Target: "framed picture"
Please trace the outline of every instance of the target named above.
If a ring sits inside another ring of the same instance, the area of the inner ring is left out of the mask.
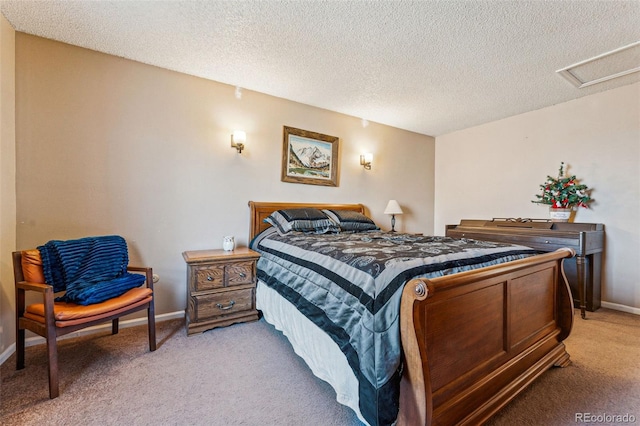
[[[284,126],[283,133],[282,181],[295,183],[330,186],[337,186],[338,168],[339,138],[318,133]]]

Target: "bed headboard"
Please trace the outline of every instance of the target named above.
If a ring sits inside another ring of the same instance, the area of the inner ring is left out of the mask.
[[[250,228],[249,241],[251,241],[257,234],[271,226],[271,225],[262,221],[274,211],[282,209],[307,208],[342,210],[350,210],[359,212],[366,215],[364,205],[360,204],[334,204],[312,203],[297,203],[275,202],[259,202],[249,201],[250,213]]]

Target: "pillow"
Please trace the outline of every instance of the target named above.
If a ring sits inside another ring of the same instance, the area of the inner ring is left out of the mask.
[[[299,209],[288,209],[273,211],[264,221],[274,226],[280,235],[284,235],[292,231],[298,231],[308,233],[322,234],[330,232],[338,232],[339,228],[327,215],[318,209],[312,208],[301,208]]]
[[[372,230],[377,230],[381,229],[373,222],[373,220],[363,214],[355,211],[345,210],[323,210],[324,213],[337,224],[339,225],[341,231],[350,231],[354,232]]]

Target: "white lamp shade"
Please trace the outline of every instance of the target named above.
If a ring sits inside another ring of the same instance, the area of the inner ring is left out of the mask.
[[[396,200],[390,200],[387,205],[384,211],[384,214],[391,214],[396,215],[403,214],[403,212],[400,206]]]
[[[232,135],[233,141],[235,144],[240,143],[244,144],[246,141],[246,133],[243,131],[239,130],[235,130]]]

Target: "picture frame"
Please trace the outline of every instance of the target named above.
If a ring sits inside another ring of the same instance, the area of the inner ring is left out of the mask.
[[[282,168],[281,181],[286,182],[304,184],[330,186],[338,187],[339,147],[339,138],[310,131],[295,128],[283,125],[283,137]]]

